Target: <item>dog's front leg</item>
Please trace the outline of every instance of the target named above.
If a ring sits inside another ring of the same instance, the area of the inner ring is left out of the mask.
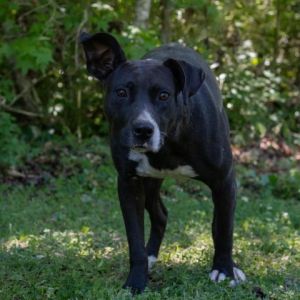
[[[245,275],[241,270],[237,268],[232,259],[233,237],[234,215],[236,200],[236,188],[234,172],[232,172],[228,177],[214,185],[212,188],[212,193],[214,204],[214,213],[212,227],[212,232],[215,250],[212,271],[210,275],[211,280],[219,282],[228,277],[232,279],[231,284],[232,286],[246,279]]]
[[[142,292],[146,287],[148,276],[148,268],[147,255],[144,240],[144,216],[145,200],[142,179],[126,178],[119,176],[118,179],[118,190],[119,198],[125,224],[129,248],[130,271],[127,279],[123,287],[126,288],[130,288],[133,294]]]

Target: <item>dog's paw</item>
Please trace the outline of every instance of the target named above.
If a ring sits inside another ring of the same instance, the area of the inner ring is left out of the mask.
[[[233,267],[233,278],[230,282],[230,286],[233,287],[240,283],[244,281],[246,281],[246,277],[243,271],[237,268],[238,267]],[[227,276],[221,271],[215,269],[210,272],[209,277],[212,281],[216,282],[220,282],[226,279],[229,276]]]
[[[128,289],[126,288],[130,289],[131,293],[134,295],[142,293],[145,289],[147,284],[148,279],[148,275],[147,272],[136,269],[133,268],[130,272],[126,281],[124,285],[123,284],[123,288]]]
[[[148,256],[148,271],[150,272],[153,266],[156,262],[157,261],[157,257],[153,255],[149,255],[151,256]]]

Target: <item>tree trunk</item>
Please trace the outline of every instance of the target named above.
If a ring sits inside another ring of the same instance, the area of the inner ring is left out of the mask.
[[[278,0],[275,2],[276,14],[276,21],[274,31],[274,38],[273,55],[273,63],[276,64],[276,62],[279,52],[279,40],[280,36],[279,35],[280,29],[281,23],[280,25],[281,12],[281,8],[280,1]]]
[[[170,42],[170,35],[171,37],[170,30],[170,24],[171,6],[171,1],[169,0],[161,0],[161,7],[162,11],[161,22],[161,39],[162,43],[166,44],[166,43]]]
[[[136,14],[135,25],[140,28],[145,29],[147,28],[150,14],[151,6],[151,0],[136,0]]]

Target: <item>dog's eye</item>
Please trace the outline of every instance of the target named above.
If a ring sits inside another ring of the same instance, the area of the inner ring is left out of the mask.
[[[169,93],[167,92],[161,92],[159,96],[159,100],[164,101],[166,101],[169,97]]]
[[[117,89],[116,92],[117,96],[122,98],[126,98],[127,96],[127,91],[124,89]]]

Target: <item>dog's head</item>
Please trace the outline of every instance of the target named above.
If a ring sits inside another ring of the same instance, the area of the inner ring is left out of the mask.
[[[113,136],[117,136],[123,146],[143,152],[158,152],[164,143],[165,137],[170,135],[178,125],[179,116],[181,112],[178,108],[191,96],[197,92],[204,79],[204,73],[200,70],[183,61],[169,59],[163,62],[155,59],[149,59],[133,61],[127,61],[123,51],[116,39],[107,33],[99,33],[91,35],[82,32],[81,39],[85,53],[88,72],[104,83],[106,89],[105,112],[108,118]]]

